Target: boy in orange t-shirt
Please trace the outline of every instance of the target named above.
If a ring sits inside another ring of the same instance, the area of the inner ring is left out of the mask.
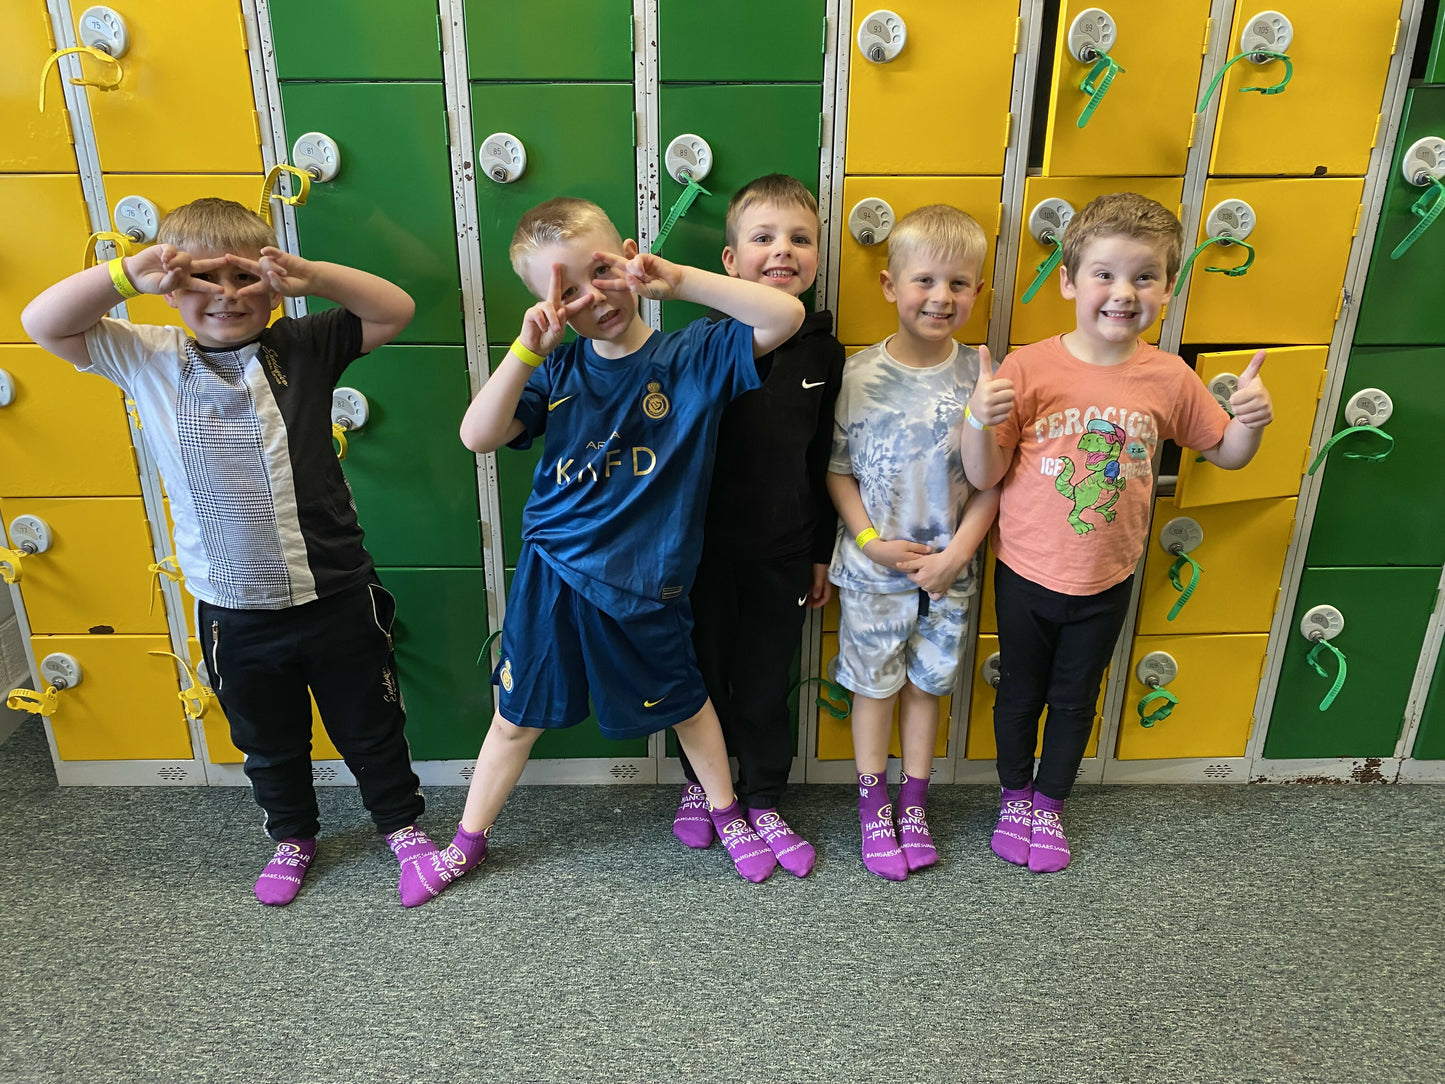
[[[1012,352],[994,374],[985,350],[960,445],[969,483],[983,490],[1003,482],[994,543],[997,558],[996,593],[1001,676],[994,710],[1002,809],[990,846],[1000,857],[1040,873],[1063,870],[1071,858],[1059,818],[1091,732],[1099,685],[1129,606],[1132,575],[1148,537],[1153,485],[1153,458],[1159,439],[1174,439],[1223,469],[1239,469],[1251,460],[1272,417],[1271,397],[1258,376],[1265,352],[1255,354],[1225,412],[1182,358],[1161,351],[1138,338],[1156,320],[1180,269],[1183,236],[1178,218],[1161,204],[1134,193],[1097,197],[1072,219],[1064,234],[1060,290],[1077,305],[1075,330]],[[1032,771],[1040,714],[1047,703],[1050,717],[1036,779]]]

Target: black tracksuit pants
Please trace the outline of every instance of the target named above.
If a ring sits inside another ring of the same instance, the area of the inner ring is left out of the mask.
[[[786,785],[796,750],[788,707],[793,663],[799,644],[812,578],[811,558],[788,561],[737,560],[715,552],[704,552],[690,597],[694,619],[693,642],[700,670],[720,721],[729,752],[738,762],[737,793],[743,807],[757,809],[775,807]],[[697,781],[684,753],[681,762],[689,780]]]
[[[396,602],[378,583],[364,583],[331,596],[283,610],[235,610],[199,602],[199,630],[212,686],[228,719],[234,744],[245,754],[244,769],[252,785],[254,797],[266,814],[265,831],[274,839],[315,837],[320,827],[312,773],[310,692],[315,698],[328,734],[357,780],[363,803],[380,831],[387,833],[413,823],[425,807],[404,734],[405,720],[390,637]]]
[[[1024,789],[1032,778],[1035,791],[1061,801],[1069,796],[1092,730],[1100,683],[1127,614],[1133,577],[1093,596],[1073,596],[1055,592],[1019,575],[1001,562],[996,562],[995,594],[1001,673],[994,709],[998,775],[1003,788]],[[1040,716],[1046,704],[1049,711],[1037,776],[1032,777]]]

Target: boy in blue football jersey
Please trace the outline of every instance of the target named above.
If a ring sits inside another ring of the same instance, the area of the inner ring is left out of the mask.
[[[509,353],[473,401],[461,424],[462,441],[477,453],[507,445],[523,450],[545,432],[548,456],[539,464],[523,521],[523,540],[501,639],[496,713],[481,749],[456,839],[427,866],[423,880],[438,892],[485,857],[487,836],[543,728],[574,726],[587,717],[589,688],[603,735],[631,739],[672,725],[706,792],[717,831],[742,877],[759,882],[772,873],[777,860],[743,815],[734,794],[722,732],[694,658],[688,596],[697,564],[719,418],[728,401],[762,384],[757,362],[795,334],[806,314],[798,299],[768,286],[667,262],[624,241],[600,207],[583,200],[560,197],[525,214],[511,243],[512,266],[540,301],[528,310]],[[637,297],[688,300],[731,314],[723,321],[698,320],[678,332],[658,334],[638,318]],[[580,338],[562,345],[569,322]]]

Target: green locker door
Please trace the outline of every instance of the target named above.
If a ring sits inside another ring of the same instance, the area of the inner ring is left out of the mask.
[[[1435,222],[1399,259],[1392,259],[1390,254],[1422,219],[1411,212],[1411,207],[1428,189],[1407,182],[1400,167],[1407,149],[1418,140],[1430,136],[1445,138],[1445,88],[1416,88],[1408,92],[1400,134],[1388,174],[1388,187],[1366,281],[1354,343],[1383,345],[1445,343],[1445,306],[1438,305],[1438,270],[1445,258],[1445,224]]]
[[[275,51],[276,74],[280,80],[440,80],[443,76],[437,5],[431,0],[270,0],[269,7]]]
[[[705,4],[692,0],[659,0],[659,57],[660,79],[665,82],[822,82],[825,36],[825,3],[821,0],[737,0],[724,4]]]
[[[633,94],[631,84],[474,84],[472,88],[473,126],[478,156],[483,155],[486,137],[502,131],[519,139],[526,151],[526,167],[520,179],[500,184],[478,168],[476,182],[488,341],[507,345],[516,337],[524,312],[536,301],[512,269],[508,253],[513,233],[525,210],[555,196],[589,198],[605,210],[624,239],[636,237],[635,151],[633,145]]]
[[[1445,564],[1445,501],[1439,499],[1438,466],[1445,461],[1445,399],[1427,390],[1445,388],[1445,347],[1355,348],[1349,357],[1334,433],[1347,429],[1343,408],[1357,392],[1371,387],[1390,394],[1394,411],[1381,428],[1396,440],[1389,457],[1378,461],[1346,458],[1344,452],[1375,452],[1384,446],[1383,439],[1367,432],[1345,438],[1330,451],[1309,542],[1307,565],[1311,567],[1366,565],[1424,566]]]
[[[633,76],[633,29],[631,0],[548,0],[544,9],[533,0],[464,0],[469,74],[472,80],[551,80],[630,81]],[[582,115],[574,115],[574,121],[582,121]]]
[[[416,301],[416,315],[398,342],[461,343],[463,338],[456,231],[453,212],[444,97],[441,83],[282,83],[281,91],[287,132],[292,138],[313,130],[331,136],[341,151],[340,172],[331,182],[312,184],[308,203],[295,211],[302,256],[350,265],[385,277],[405,289]],[[311,310],[330,307],[330,302],[310,299]]]
[[[520,552],[523,510],[532,490],[536,467],[544,454],[545,436],[533,442],[531,449],[521,450],[504,447],[497,450],[496,459],[503,534],[503,549],[506,569],[514,569]],[[507,347],[491,347],[490,352],[490,364],[493,372],[507,352]]]
[[[697,197],[686,217],[678,221],[661,253],[668,260],[721,273],[726,209],[730,196],[746,183],[764,174],[779,172],[797,177],[816,194],[818,185],[821,112],[821,86],[814,84],[768,84],[764,85],[664,85],[659,92],[660,156],[673,138],[686,133],[702,137],[712,149],[713,167],[701,184],[713,195]],[[677,329],[706,313],[703,307],[669,301],[662,306],[664,330]],[[663,221],[684,187],[662,171],[659,196]],[[804,295],[805,305],[811,301],[811,293]]]
[[[1416,759],[1445,759],[1445,650],[1438,658],[1412,754]]]
[[[1303,574],[1265,744],[1265,758],[1392,757],[1403,726],[1404,714],[1441,571],[1437,568],[1308,568]],[[1331,642],[1346,656],[1347,681],[1328,710],[1318,710],[1336,674],[1334,658],[1324,652],[1321,663],[1329,677],[1320,677],[1306,661],[1312,645],[1299,632],[1300,619],[1312,607],[1323,604],[1335,606],[1344,616],[1344,630]]]
[[[1432,40],[1423,74],[1423,82],[1428,85],[1439,84],[1445,81],[1445,5],[1442,5],[1437,16]],[[1427,32],[1427,28],[1422,26],[1422,34]]]
[[[370,416],[362,427],[346,435],[348,447],[343,468],[354,495],[368,550],[380,565],[481,567],[482,553],[474,456],[461,444],[457,430],[469,399],[468,373],[464,347],[388,345],[351,364],[339,383],[365,395]]]

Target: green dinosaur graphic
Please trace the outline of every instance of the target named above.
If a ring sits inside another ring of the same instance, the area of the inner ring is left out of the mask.
[[[1062,470],[1055,480],[1055,487],[1060,494],[1073,502],[1074,506],[1067,519],[1078,536],[1095,530],[1095,525],[1082,519],[1080,514],[1091,509],[1100,513],[1106,523],[1114,520],[1116,513],[1113,509],[1125,487],[1126,479],[1120,476],[1119,457],[1125,446],[1126,434],[1121,427],[1099,418],[1089,422],[1077,446],[1085,455],[1085,471],[1075,480],[1075,465],[1072,459],[1064,457]],[[1102,503],[1096,503],[1106,494]]]

